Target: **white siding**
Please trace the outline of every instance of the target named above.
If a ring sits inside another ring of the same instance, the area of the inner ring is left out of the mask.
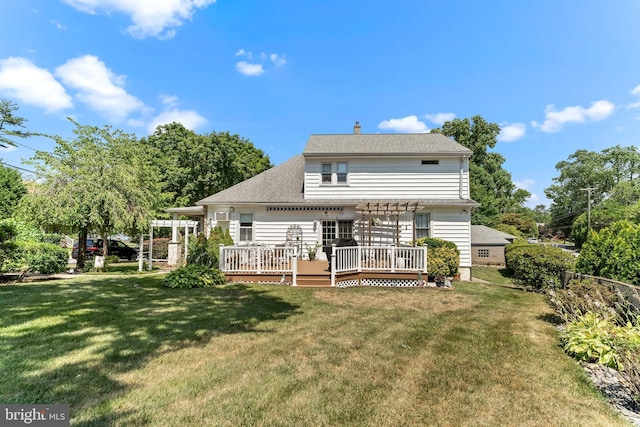
[[[352,206],[339,213],[335,212],[325,216],[319,211],[267,211],[265,206],[237,206],[231,214],[230,221],[219,223],[223,228],[228,225],[232,239],[238,243],[240,213],[254,213],[254,242],[266,245],[279,245],[285,242],[288,227],[293,224],[299,225],[303,231],[303,251],[307,244],[311,246],[318,242],[322,242],[322,234],[321,225],[323,220],[354,220],[354,237],[360,244],[369,245],[369,228],[367,224],[362,222],[362,218],[356,215]],[[460,267],[471,267],[470,222],[470,216],[467,209],[454,208],[446,209],[441,208],[420,211],[431,214],[431,237],[438,238],[454,242],[460,251]],[[381,215],[379,224],[371,227],[371,244],[376,245],[386,245],[395,244],[395,217],[386,218]],[[400,234],[400,245],[408,245],[413,239],[413,225],[411,212],[400,216],[399,226]],[[215,211],[228,211],[230,207],[209,206],[210,221]],[[211,227],[216,225],[216,221],[211,221]],[[312,230],[316,220],[316,231]]]
[[[337,161],[330,159],[317,160],[313,159],[307,159],[305,165],[305,199],[324,199],[328,198],[339,199],[369,198],[373,200],[389,198],[394,199],[424,199],[428,198],[443,199],[456,199],[460,197],[460,159],[439,159],[439,165],[421,165],[421,158],[395,159],[356,159],[348,161],[348,184],[344,185],[336,184],[321,184],[321,171],[322,163]],[[462,185],[464,198],[468,196],[468,161],[463,161],[463,177]]]
[[[469,210],[455,209],[437,210],[432,211],[432,237],[438,238],[454,242],[457,246],[460,252],[460,267],[471,267],[471,248],[470,241],[471,235]]]

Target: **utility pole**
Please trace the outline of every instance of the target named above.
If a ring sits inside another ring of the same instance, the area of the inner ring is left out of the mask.
[[[586,188],[581,188],[581,190],[586,191],[587,191],[588,195],[588,205],[587,209],[588,215],[588,232],[591,231],[590,209],[591,207],[591,195],[592,191],[596,189],[595,187],[588,187]]]

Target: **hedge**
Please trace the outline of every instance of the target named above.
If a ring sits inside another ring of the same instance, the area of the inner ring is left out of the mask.
[[[510,244],[505,249],[505,258],[507,268],[513,272],[513,278],[515,283],[533,290],[539,291],[551,288],[558,288],[562,287],[562,272],[573,269],[575,265],[575,257],[571,254],[559,248],[541,245],[519,244]]]

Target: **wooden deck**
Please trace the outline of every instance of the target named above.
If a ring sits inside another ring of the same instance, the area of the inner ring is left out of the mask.
[[[402,272],[369,271],[365,272],[336,273],[337,287],[368,286],[397,286],[406,287],[418,285],[418,272]],[[331,287],[331,274],[328,269],[328,261],[316,261],[298,260],[298,272],[296,280],[298,287],[313,287],[318,288]],[[291,273],[282,274],[266,273],[226,273],[227,280],[232,283],[258,283],[291,285],[293,280]]]

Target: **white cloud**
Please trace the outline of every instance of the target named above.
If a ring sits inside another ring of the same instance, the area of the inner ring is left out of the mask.
[[[176,96],[163,94],[159,96],[159,97],[161,101],[166,107],[170,108],[174,108],[177,106],[179,98]]]
[[[283,56],[285,55],[278,55],[274,53],[273,53],[271,54],[270,55],[270,60],[278,67],[283,65],[287,62],[285,57]]]
[[[124,88],[125,76],[116,75],[97,57],[90,55],[80,57],[69,60],[63,65],[58,67],[55,72],[65,85],[78,90],[76,97],[81,101],[87,104],[95,110],[114,120],[123,120],[135,111],[145,112],[147,109],[142,101],[127,93]]]
[[[534,185],[535,181],[531,179],[524,179],[520,181],[515,181],[513,182],[516,188],[523,189],[529,191],[530,187]],[[525,202],[527,204],[532,207],[539,203],[541,199],[537,194],[530,192],[530,195]]]
[[[517,188],[526,190],[534,184],[535,184],[535,181],[531,179],[524,179],[520,181],[514,181],[513,183]]]
[[[0,146],[0,152],[11,152],[16,150],[17,148],[16,146],[8,145],[6,146]]]
[[[236,64],[236,70],[241,73],[248,76],[259,76],[265,72],[262,64],[255,64],[249,63],[245,61],[241,61]]]
[[[584,123],[588,119],[595,121],[603,120],[612,114],[615,108],[614,104],[605,100],[594,101],[588,109],[580,106],[574,106],[566,107],[562,110],[556,111],[555,107],[552,103],[545,108],[545,121],[541,124],[535,121],[530,122],[532,126],[538,128],[544,132],[553,133],[562,130],[564,124],[573,122],[580,123]]]
[[[62,0],[66,3],[84,13],[92,14],[118,12],[128,15],[133,23],[126,29],[134,38],[156,37],[162,39],[175,37],[175,29],[183,24],[185,20],[190,20],[197,9],[204,9],[217,0]]]
[[[456,115],[455,113],[438,113],[434,114],[429,114],[422,116],[431,122],[437,124],[437,125],[441,125],[448,121],[455,119]]]
[[[28,60],[20,57],[10,57],[6,59],[0,59],[0,92],[18,100],[22,103],[42,108],[48,112],[55,112],[72,107],[72,99],[66,92],[64,88],[53,76],[48,70],[38,67]]]
[[[525,136],[526,130],[526,125],[523,123],[512,123],[512,124],[501,126],[501,131],[497,138],[498,141],[507,142],[511,142],[517,140]]]
[[[378,124],[378,129],[386,129],[393,130],[400,133],[425,133],[429,131],[429,130],[425,123],[421,121],[419,121],[417,115],[412,115],[403,118],[397,119],[384,120]]]
[[[157,126],[174,122],[180,123],[185,127],[189,129],[194,130],[208,122],[206,119],[193,110],[181,110],[173,109],[173,110],[160,113],[158,116],[154,117],[147,127],[147,131],[151,134],[156,130]]]
[[[631,94],[640,96],[640,84],[630,91]],[[626,106],[627,109],[636,108],[640,107],[640,101],[629,104],[629,105]]]
[[[57,29],[64,31],[65,31],[69,28],[58,21],[53,19],[50,22],[54,25],[55,25]]]
[[[287,62],[286,56],[273,53],[269,54],[262,52],[255,55],[250,51],[240,48],[235,54],[235,56],[245,57],[249,61],[241,61],[236,63],[236,70],[241,73],[248,76],[260,76],[266,72],[265,65],[269,65],[269,61],[277,67],[284,66]]]

